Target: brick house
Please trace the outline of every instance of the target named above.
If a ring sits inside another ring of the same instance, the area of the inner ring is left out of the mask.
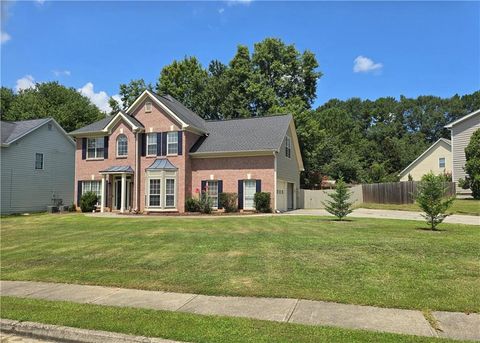
[[[292,115],[286,115],[219,121],[206,121],[169,95],[161,96],[145,90],[126,111],[110,116],[70,133],[76,140],[75,169],[75,199],[78,206],[81,195],[88,191],[96,192],[99,197],[100,211],[185,212],[185,199],[199,196],[199,192],[206,189],[213,202],[214,208],[218,208],[218,194],[222,192],[234,192],[238,194],[238,207],[242,210],[253,210],[253,194],[262,191],[271,193],[272,208],[281,211],[296,208],[300,174],[303,165]]]

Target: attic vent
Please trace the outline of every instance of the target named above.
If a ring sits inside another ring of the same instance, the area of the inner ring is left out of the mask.
[[[150,102],[146,102],[145,105],[145,112],[148,113],[152,111],[152,103]]]
[[[52,129],[52,125],[50,122],[48,125],[47,123],[48,130],[51,131]]]

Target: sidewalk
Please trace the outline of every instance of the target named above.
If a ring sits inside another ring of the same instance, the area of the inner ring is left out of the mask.
[[[186,312],[198,314],[240,317],[301,324],[334,326],[345,328],[370,330],[424,336],[460,339],[480,340],[480,315],[449,312],[432,312],[442,331],[438,331],[431,327],[421,311],[413,310],[383,308],[296,299],[208,296],[203,295],[115,288],[108,287],[21,281],[0,281],[0,295],[5,296],[12,296],[34,298],[49,300],[60,300],[101,305],[120,306]]]

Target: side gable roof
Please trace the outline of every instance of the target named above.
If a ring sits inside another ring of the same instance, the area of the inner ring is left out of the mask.
[[[480,115],[480,109],[469,114],[464,116],[449,124],[444,127],[450,129],[454,126],[476,115]]]
[[[147,90],[145,90],[126,111],[128,115],[133,112],[147,97],[149,97],[175,120],[181,125],[182,129],[191,129],[196,132],[201,133],[206,133],[205,120],[182,104],[171,96],[169,95],[161,96]]]
[[[74,143],[74,142],[67,134],[59,124],[52,118],[44,118],[40,119],[29,120],[19,121],[15,121],[11,122],[1,121],[1,146],[8,146],[16,141],[46,124],[50,122],[57,126],[61,133],[65,135],[69,142]]]
[[[418,162],[431,151],[435,149],[441,142],[445,143],[449,146],[451,147],[451,141],[443,138],[441,138],[434,143],[419,156],[405,168],[399,173],[399,176],[402,177]]]

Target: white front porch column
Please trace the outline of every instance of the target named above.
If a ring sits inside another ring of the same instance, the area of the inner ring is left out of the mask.
[[[104,213],[104,210],[106,202],[106,191],[105,193],[106,185],[106,175],[102,175],[101,186],[101,203],[100,212]]]
[[[122,173],[121,178],[121,201],[120,212],[123,213],[125,212],[126,196],[126,174],[124,173]]]

